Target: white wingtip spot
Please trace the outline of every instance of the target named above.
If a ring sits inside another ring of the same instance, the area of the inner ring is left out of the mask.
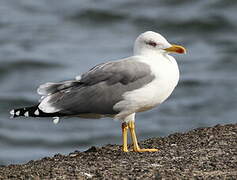
[[[59,117],[53,117],[53,122],[54,124],[58,124],[59,122]]]
[[[38,109],[33,113],[37,116],[39,115],[39,110]]]
[[[27,110],[24,114],[25,117],[29,117],[29,112]]]
[[[20,111],[16,111],[18,112],[15,112],[15,115],[19,116],[20,115]]]
[[[15,113],[14,110],[14,109],[10,111],[10,118],[14,118]]]
[[[13,108],[10,112],[11,115],[15,115],[15,112]]]
[[[79,75],[74,78],[78,81],[82,80],[81,79],[81,75]]]

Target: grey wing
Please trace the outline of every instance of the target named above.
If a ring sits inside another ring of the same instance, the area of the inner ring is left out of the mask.
[[[49,113],[60,112],[66,114],[72,115],[87,114],[114,114],[118,113],[113,108],[114,105],[123,99],[123,95],[125,92],[137,89],[147,84],[152,81],[154,77],[151,73],[150,67],[144,63],[136,61],[132,59],[126,59],[117,61],[101,64],[96,66],[86,73],[82,75],[80,81],[73,82],[68,88],[64,88],[53,93],[47,96],[41,103],[38,107],[43,111]]]
[[[62,91],[66,89],[68,89],[77,85],[80,84],[80,81],[76,80],[68,80],[70,81],[65,81],[57,83],[50,82],[40,85],[38,89],[37,90],[38,94],[44,96],[46,96],[51,95],[60,91]]]

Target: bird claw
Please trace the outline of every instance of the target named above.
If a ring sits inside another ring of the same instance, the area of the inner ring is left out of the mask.
[[[134,152],[156,152],[160,150],[158,149],[142,149],[138,148],[140,149],[133,149]]]

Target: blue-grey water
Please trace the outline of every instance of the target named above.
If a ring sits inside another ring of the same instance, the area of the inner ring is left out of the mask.
[[[109,119],[94,120],[74,118],[62,119],[58,125],[54,125],[50,118],[41,119],[27,118],[9,119],[9,109],[36,104],[39,97],[36,92],[37,86],[45,82],[67,80],[76,76],[86,71],[94,65],[102,62],[132,55],[132,48],[135,38],[141,33],[148,30],[160,32],[172,43],[180,44],[186,47],[189,52],[185,55],[174,55],[180,67],[181,77],[179,85],[169,99],[158,108],[148,112],[138,114],[136,120],[138,136],[140,140],[156,136],[164,136],[176,132],[184,132],[194,128],[237,122],[237,25],[237,0],[202,0],[198,1],[190,0],[151,0],[147,1],[137,0],[103,0],[99,1],[93,0],[0,0],[0,164],[24,163],[30,160],[52,155],[58,153],[66,154],[75,150],[84,150],[93,145],[101,146],[110,143],[121,144],[120,123]]]

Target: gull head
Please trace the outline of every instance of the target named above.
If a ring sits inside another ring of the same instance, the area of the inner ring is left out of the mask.
[[[183,47],[178,45],[172,44],[169,43],[163,36],[158,33],[151,31],[147,31],[138,36],[135,42],[134,47],[134,54],[137,55],[154,55],[158,53],[159,54],[178,53],[183,54],[181,53],[186,53],[186,49]]]

